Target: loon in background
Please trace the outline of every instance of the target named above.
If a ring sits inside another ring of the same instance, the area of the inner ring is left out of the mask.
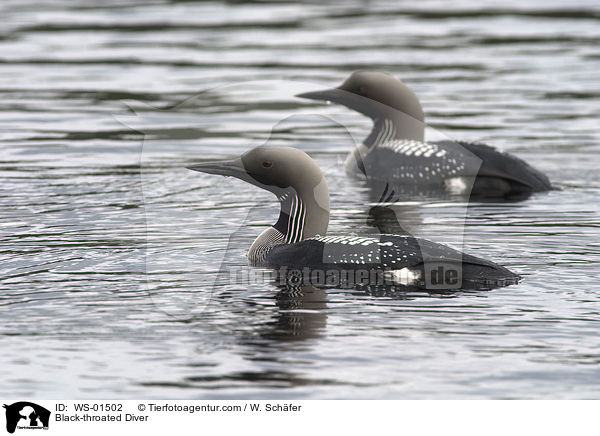
[[[551,190],[552,186],[547,176],[517,157],[482,143],[446,140],[431,142],[424,142],[425,127],[423,110],[417,96],[403,83],[391,75],[378,72],[355,72],[338,88],[302,93],[298,97],[339,103],[373,119],[372,130],[362,143],[352,152],[346,161],[347,173],[373,181],[382,181],[392,186],[411,185],[426,188],[437,186],[453,194],[469,194],[482,197],[521,196],[536,192]]]
[[[385,285],[422,289],[487,289],[517,283],[520,276],[492,262],[462,253],[443,245],[405,235],[382,235],[378,237],[340,236],[326,236],[330,209],[328,188],[319,166],[303,151],[287,147],[270,147],[260,146],[233,160],[207,162],[187,167],[192,170],[224,176],[232,176],[271,192],[278,198],[281,207],[278,221],[258,236],[249,249],[248,258],[252,265],[269,267],[288,271],[318,270],[326,273],[368,271],[368,277],[361,276],[361,281],[350,279],[351,284],[373,286],[372,277],[385,278]],[[440,283],[439,270],[452,272],[450,281]],[[347,284],[329,282],[320,284],[343,287]],[[305,275],[302,281],[294,281],[293,285],[307,284]],[[330,278],[336,279],[342,276],[331,274]],[[435,272],[436,280],[431,280]]]

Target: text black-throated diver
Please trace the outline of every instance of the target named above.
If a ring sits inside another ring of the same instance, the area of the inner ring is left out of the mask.
[[[480,143],[447,140],[432,142],[424,142],[425,127],[423,110],[417,97],[406,85],[391,75],[378,72],[355,72],[338,88],[303,93],[296,96],[309,99],[335,102],[368,116],[373,120],[373,127],[369,135],[350,155],[346,162],[346,170],[351,174],[373,180],[383,180],[393,185],[410,184],[424,187],[437,185],[451,192],[458,192],[472,186],[471,194],[480,195],[509,195],[552,190],[552,184],[545,175],[522,160],[508,153],[501,152],[491,146]]]
[[[188,168],[205,173],[235,177],[276,194],[281,206],[280,215],[276,223],[258,236],[249,249],[248,256],[251,264],[256,266],[281,267],[327,271],[379,271],[394,285],[431,289],[439,289],[447,284],[449,288],[478,289],[496,287],[516,283],[520,277],[507,269],[492,262],[462,253],[443,245],[405,235],[383,235],[379,237],[341,236],[326,236],[329,220],[329,193],[326,182],[318,165],[303,151],[287,147],[270,147],[260,146],[233,160],[206,162]],[[447,283],[434,283],[429,279],[440,270],[452,271],[452,281]]]

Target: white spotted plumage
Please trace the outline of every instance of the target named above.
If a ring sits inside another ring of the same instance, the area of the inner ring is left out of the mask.
[[[416,156],[422,156],[428,158],[433,156],[438,157],[442,157],[446,154],[446,150],[440,149],[438,145],[424,142],[407,139],[394,139],[383,142],[379,142],[377,143],[380,148],[390,149],[396,153],[403,154],[409,156],[413,155]]]
[[[323,262],[334,264],[352,264],[356,265],[375,264],[385,267],[390,263],[395,263],[396,259],[385,259],[392,256],[389,251],[395,244],[391,241],[385,241],[374,237],[352,236],[318,236],[309,239],[324,243],[323,258]],[[404,236],[396,236],[400,239]]]

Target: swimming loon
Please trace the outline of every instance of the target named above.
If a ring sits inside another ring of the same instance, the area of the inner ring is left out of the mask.
[[[278,198],[281,207],[278,221],[259,235],[249,249],[248,258],[252,265],[276,268],[287,268],[327,272],[368,271],[370,281],[374,271],[380,280],[383,275],[387,284],[425,289],[443,287],[469,289],[485,289],[517,283],[519,276],[492,262],[462,253],[443,245],[405,235],[382,235],[378,237],[342,236],[327,236],[330,208],[328,187],[319,166],[303,151],[289,147],[259,146],[232,160],[207,162],[187,167],[193,170],[215,175],[232,176],[272,192]],[[430,280],[429,274],[441,269],[454,271],[452,280],[441,284]],[[332,274],[333,280],[340,276]]]
[[[350,174],[372,180],[384,180],[395,186],[406,184],[425,186],[437,185],[452,193],[468,193],[467,188],[472,185],[471,194],[497,196],[512,195],[551,190],[552,186],[547,176],[520,159],[483,143],[447,140],[432,142],[424,142],[424,114],[417,96],[403,83],[391,75],[378,72],[361,72],[354,73],[338,88],[302,93],[298,97],[339,103],[371,118],[373,122],[372,130],[362,143],[351,153],[346,161],[346,169]]]

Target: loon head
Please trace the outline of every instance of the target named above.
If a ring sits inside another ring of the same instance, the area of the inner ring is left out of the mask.
[[[325,235],[329,220],[329,194],[326,182],[317,163],[303,151],[288,147],[260,146],[249,151],[237,158],[229,160],[207,162],[187,167],[190,169],[206,173],[238,178],[275,194],[281,204],[280,218],[273,227],[283,235],[286,243],[293,243],[317,235]]]
[[[338,87],[334,88],[297,94],[297,97],[338,103],[372,118],[376,123],[386,120],[391,121],[397,131],[397,137],[422,141],[424,134],[424,114],[420,103],[415,93],[399,80],[390,74],[379,72],[358,71],[354,73]]]

